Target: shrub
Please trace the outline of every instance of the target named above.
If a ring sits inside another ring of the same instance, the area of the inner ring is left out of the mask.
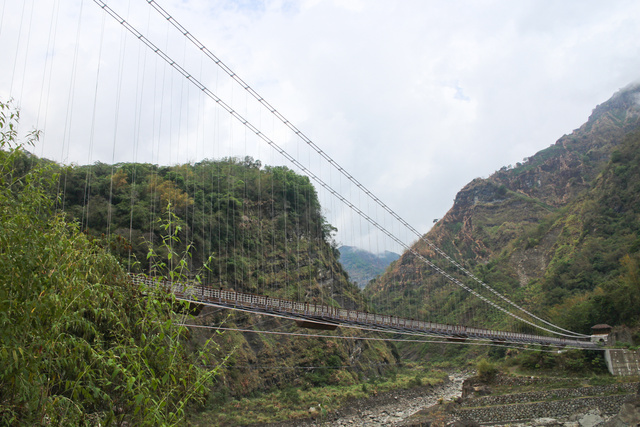
[[[482,381],[488,382],[494,379],[498,371],[497,367],[486,359],[482,358],[477,362],[476,366],[477,374],[478,378]]]
[[[215,371],[208,372],[198,367],[208,361],[198,359],[184,347],[185,330],[175,324],[172,309],[176,303],[172,294],[135,285],[110,253],[93,242],[54,212],[51,188],[57,184],[50,171],[32,164],[30,169],[15,171],[30,160],[16,140],[15,125],[19,115],[0,101],[0,260],[0,403],[0,425],[74,425],[97,424],[166,425],[179,423],[184,417],[187,405],[203,401],[205,388]],[[37,134],[31,134],[28,144],[37,138]]]

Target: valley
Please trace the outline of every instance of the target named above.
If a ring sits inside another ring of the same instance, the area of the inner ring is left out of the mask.
[[[2,238],[6,262],[2,266],[5,312],[15,325],[4,331],[4,384],[21,384],[20,394],[3,387],[0,416],[24,420],[55,413],[79,423],[86,416],[123,423],[152,423],[157,419],[187,420],[195,425],[240,425],[302,422],[353,425],[390,425],[407,421],[422,407],[453,398],[466,373],[492,366],[503,374],[534,375],[556,369],[577,377],[607,376],[602,351],[563,350],[549,355],[545,347],[505,340],[481,347],[465,334],[438,342],[430,337],[406,341],[403,329],[390,330],[349,328],[305,330],[287,317],[265,317],[243,311],[179,303],[174,296],[129,281],[127,273],[161,275],[196,284],[349,310],[440,321],[451,325],[482,326],[524,334],[535,332],[532,323],[522,323],[506,316],[502,305],[484,305],[486,283],[509,298],[508,303],[543,315],[561,328],[589,336],[593,325],[606,323],[613,328],[609,344],[634,350],[640,345],[640,132],[640,86],[629,86],[595,109],[586,124],[515,167],[500,169],[487,178],[473,180],[459,192],[450,211],[422,238],[380,273],[376,272],[362,291],[342,264],[334,228],[323,216],[318,196],[310,180],[285,167],[269,167],[252,158],[229,158],[168,167],[133,163],[65,167],[33,155],[9,136],[3,136],[2,167]],[[56,396],[76,399],[75,410],[67,413]],[[449,279],[466,271],[478,280]],[[37,375],[36,389],[22,380]],[[36,390],[48,390],[41,405]],[[57,343],[53,347],[49,336],[66,337]],[[79,372],[92,372],[91,378],[80,380]],[[175,358],[161,356],[168,347]]]

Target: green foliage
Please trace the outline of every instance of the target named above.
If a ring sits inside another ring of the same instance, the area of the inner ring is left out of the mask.
[[[475,179],[458,193],[453,207],[426,237],[486,283],[526,309],[571,330],[588,334],[594,324],[640,326],[640,185],[640,138],[636,86],[597,108],[587,124],[514,168],[503,168],[487,179]],[[454,287],[448,285],[413,256],[406,254],[365,290],[378,310],[397,313],[399,309],[409,316],[436,321],[519,331],[522,327],[508,323],[500,313],[495,314],[477,305]],[[558,358],[537,355],[524,358],[523,363],[532,369],[559,366],[570,371],[592,366],[592,359],[585,361],[578,357],[562,356]],[[458,277],[425,243],[418,242],[413,247],[448,273]],[[407,353],[435,359],[444,357],[448,350],[433,345],[418,349],[408,349]],[[461,281],[473,287],[473,281]]]
[[[558,372],[577,374],[584,374],[591,373],[602,374],[607,372],[606,364],[604,360],[603,352],[599,351],[569,350],[560,352],[538,351],[526,351],[516,354],[510,364],[518,365],[525,369],[525,371],[539,371],[551,372],[557,376]]]
[[[485,358],[481,358],[476,364],[477,375],[479,379],[485,382],[490,382],[496,376],[498,372],[498,368],[494,364],[490,362]]]
[[[577,214],[569,217],[574,221],[562,220],[563,232],[542,288],[548,293],[548,303],[558,304],[554,309],[554,317],[561,321],[564,326],[588,333],[591,326],[600,323],[615,325],[623,324],[634,326],[640,324],[640,257],[637,251],[640,228],[639,214],[640,210],[640,165],[640,133],[628,134],[626,139],[612,155],[611,163],[607,166],[592,188],[572,209]],[[619,173],[622,166],[625,170],[624,174]]]
[[[61,197],[68,220],[78,222],[83,232],[102,241],[104,246],[112,246],[116,235],[125,240],[115,254],[132,269],[152,273],[179,267],[175,253],[186,254],[184,267],[190,271],[202,271],[202,281],[217,286],[258,293],[265,289],[282,289],[286,283],[306,281],[317,288],[310,276],[318,274],[311,260],[319,260],[319,266],[328,266],[327,260],[335,257],[334,229],[322,216],[316,192],[309,179],[285,167],[263,167],[259,161],[246,157],[202,161],[197,163],[168,167],[146,164],[123,163],[111,166],[100,163],[64,168],[53,166],[65,182]],[[172,226],[171,230],[163,228],[168,217]]]
[[[625,324],[631,326],[637,325],[640,320],[640,261],[638,255],[627,255],[621,259],[622,271],[620,275],[604,283],[588,293],[567,298],[564,302],[554,308],[553,315],[564,324],[577,330],[589,330],[592,325],[599,323],[607,323],[613,325]]]
[[[392,375],[370,377],[368,381],[359,383],[355,382],[330,385],[318,387],[297,387],[287,386],[280,389],[254,396],[229,400],[210,411],[197,414],[189,420],[193,426],[228,425],[244,425],[277,423],[308,418],[309,416],[320,417],[342,408],[348,408],[354,399],[363,399],[394,390],[412,388],[418,386],[434,386],[441,383],[448,377],[444,371],[432,370],[416,365],[394,370]],[[348,368],[335,370],[347,376],[351,376]],[[312,407],[318,410],[313,414],[308,411]]]
[[[96,163],[92,165],[63,167],[49,162],[45,177],[58,173],[60,185],[45,189],[44,193],[56,198],[56,207],[67,222],[76,224],[73,233],[118,261],[130,271],[205,283],[214,286],[339,306],[364,308],[363,296],[350,282],[336,259],[337,251],[333,236],[336,230],[322,216],[317,194],[309,179],[285,167],[265,167],[258,161],[247,157],[202,161],[197,163],[167,167],[155,165],[126,163],[111,165]],[[320,348],[319,355],[307,355],[298,338],[276,337],[258,337],[254,334],[229,333],[213,338],[220,348],[210,353],[221,357],[235,350],[233,357],[235,365],[282,366],[319,366],[312,376],[305,382],[306,369],[294,373],[284,370],[243,370],[228,366],[224,372],[224,381],[218,381],[208,393],[213,402],[223,401],[279,385],[291,383],[293,378],[304,384],[316,383],[331,384],[352,381],[352,376],[325,364],[334,353],[342,365],[348,364],[351,342],[338,344],[340,351],[329,347],[335,343],[317,340],[308,346]],[[383,362],[392,358],[383,342],[364,346],[374,348],[352,363],[357,366]],[[203,350],[211,331],[191,329],[180,334],[181,341],[188,335],[188,346]],[[20,163],[14,162],[13,170],[25,175],[44,161],[22,152]],[[244,328],[255,319],[251,316],[235,313],[227,319],[223,316],[212,316],[217,325],[227,320],[231,326]],[[286,322],[274,321],[272,328],[287,329]],[[165,308],[178,310],[168,294]]]
[[[54,210],[54,199],[49,196],[56,181],[51,167],[43,167],[25,153],[17,140],[16,125],[19,116],[9,105],[0,103],[0,259],[0,421],[1,425],[32,425],[39,424],[72,425],[106,424],[167,425],[180,423],[188,406],[202,402],[209,382],[216,370],[204,371],[199,365],[208,363],[203,354],[191,354],[184,345],[186,330],[175,325],[173,309],[176,303],[171,295],[161,290],[133,285],[112,254],[79,232],[77,226],[67,224]],[[32,143],[37,133],[27,135],[26,144]]]
[[[288,387],[282,391],[282,396],[283,400],[289,402],[293,404],[299,404],[301,400],[300,397],[300,393],[299,395],[298,390],[292,387]]]

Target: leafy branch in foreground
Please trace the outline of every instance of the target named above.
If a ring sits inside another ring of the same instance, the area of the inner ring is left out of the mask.
[[[186,349],[184,329],[176,326],[173,297],[164,290],[143,288],[133,284],[112,255],[92,242],[55,212],[49,190],[56,187],[55,176],[42,167],[34,167],[24,174],[16,174],[17,164],[29,160],[15,132],[19,115],[8,104],[0,103],[0,322],[0,425],[96,425],[100,424],[171,425],[183,420],[187,406],[203,402],[217,369],[205,370],[201,366],[211,366],[203,352],[195,354]],[[38,135],[32,132],[25,143],[32,143]]]

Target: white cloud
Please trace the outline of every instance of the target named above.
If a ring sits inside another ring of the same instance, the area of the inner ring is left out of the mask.
[[[167,0],[159,3],[240,76],[341,165],[423,232],[449,208],[457,190],[474,177],[486,176],[502,166],[515,163],[549,145],[584,122],[593,108],[625,85],[640,78],[640,3],[633,1],[490,1],[482,2],[402,1],[247,1]],[[0,97],[13,96],[23,109],[24,122],[45,127],[44,155],[77,162],[138,160],[171,163],[248,151],[268,163],[279,158],[218,111],[179,75],[165,65],[92,2],[83,2],[82,19],[78,22],[79,0],[64,0],[43,6],[36,0],[4,3],[0,39],[6,66],[0,70]],[[298,152],[307,150],[262,110],[217,67],[201,55],[143,1],[112,0],[109,4],[212,90],[280,144]],[[78,53],[75,74],[73,66],[76,48]],[[323,169],[323,177],[336,177]],[[73,104],[73,115],[66,111]]]

